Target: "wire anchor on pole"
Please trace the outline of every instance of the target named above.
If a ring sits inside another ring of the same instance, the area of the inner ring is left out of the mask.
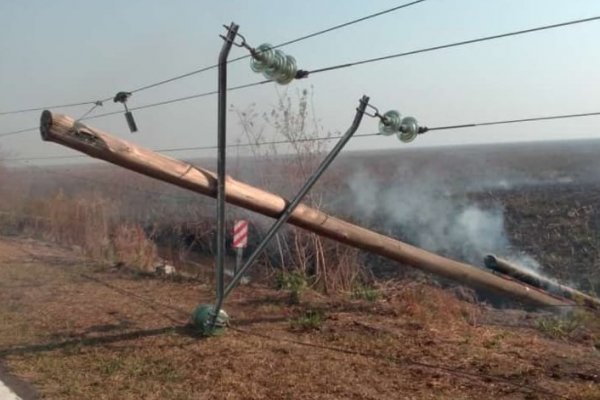
[[[420,126],[416,118],[410,116],[402,117],[398,111],[394,110],[390,110],[382,115],[376,107],[368,104],[368,108],[372,109],[372,112],[365,112],[366,115],[375,118],[379,118],[379,134],[385,136],[389,136],[393,134],[397,135],[398,139],[405,143],[410,143],[416,138],[418,134],[422,134],[428,131],[428,127]]]
[[[116,103],[123,103],[125,110],[125,116],[130,132],[134,133],[138,131],[137,126],[132,113],[129,110],[127,106],[127,101],[132,94],[131,92],[127,92],[121,91],[116,94],[113,100]]]

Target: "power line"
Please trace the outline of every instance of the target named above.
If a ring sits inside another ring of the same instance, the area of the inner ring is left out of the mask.
[[[131,111],[141,110],[165,105],[198,98],[205,97],[217,94],[218,93],[217,89],[212,91],[181,97],[176,98],[163,101],[130,108],[128,109]],[[226,91],[233,91],[261,85],[271,82],[271,80],[264,80],[262,81],[230,87]],[[99,118],[123,113],[123,111],[112,111],[114,112],[109,112],[95,115],[90,117],[83,118],[80,120],[86,120]]]
[[[511,32],[490,36],[426,48],[380,57],[349,63],[307,71],[310,74],[330,71],[375,62],[417,54],[429,52],[481,42],[546,30],[599,20],[600,16],[576,20]],[[217,94],[219,92],[215,90],[214,91],[206,92],[188,96],[176,98],[160,102],[133,108],[131,110],[137,110],[169,104]],[[238,90],[261,85],[271,82],[271,80],[265,80],[257,82],[251,83],[228,88],[228,91]],[[109,115],[119,114],[121,112],[111,112],[97,115],[91,118],[97,118]],[[292,41],[286,42],[275,47],[283,46],[304,39],[300,38]],[[231,60],[230,62],[249,57],[249,54],[243,57]],[[408,3],[409,5],[416,4],[416,2]],[[217,65],[206,68],[215,68]],[[310,34],[306,37],[312,37]],[[316,33],[312,36],[319,34],[320,33]],[[148,88],[153,86],[149,85]]]
[[[424,2],[425,0],[417,0],[397,6],[378,12],[356,19],[328,28],[287,41],[274,46],[271,48],[279,48],[308,39],[318,36],[361,22],[380,16],[405,8]],[[179,75],[154,83],[139,87],[131,91],[131,94],[152,88],[181,79],[217,68],[219,64],[216,64],[201,68]],[[250,53],[245,55],[235,58],[228,61],[228,64],[242,60],[250,57]]]
[[[600,20],[600,16],[569,21],[555,24],[542,26],[523,30],[516,31],[457,42],[431,47],[373,58],[327,67],[306,71],[307,75],[318,73],[347,68],[365,64],[418,54],[467,45],[487,41],[526,34],[584,23]]]
[[[278,48],[292,44],[318,36],[343,28],[405,8],[427,1],[425,0],[418,0],[403,4],[387,9],[359,18],[328,28],[299,37],[279,44],[272,48]],[[140,92],[152,88],[156,87],[185,78],[217,68],[218,64],[208,66],[200,68],[195,70],[140,87],[130,91],[132,93]],[[100,102],[104,102],[112,99],[112,96],[98,101],[90,101],[33,108],[26,108],[24,109],[0,112],[0,115],[18,114],[36,111],[42,111],[46,109],[64,108],[87,105],[92,105]],[[231,63],[251,57],[247,54],[227,61]]]
[[[286,139],[284,140],[279,140],[249,143],[236,143],[227,145],[228,148],[234,148],[258,146],[270,145],[287,144],[307,142],[332,140],[341,138],[343,135],[330,135],[330,136],[306,138],[291,140]],[[217,149],[217,145],[210,145],[206,146],[187,147],[160,149],[155,151],[166,152],[174,152],[190,150],[200,150]],[[352,137],[361,137],[378,136],[378,133],[372,133],[368,134],[356,134]]]
[[[331,135],[333,136],[306,138],[294,140],[278,140],[250,143],[237,143],[229,144],[225,147],[234,148],[273,145],[297,143],[317,141],[322,141],[338,139],[342,137],[341,135]],[[68,156],[52,156],[32,157],[10,158],[2,160],[7,162],[22,161],[45,160],[62,159],[89,158],[85,155],[72,155]],[[154,149],[151,151],[166,153],[193,150],[208,150],[217,149],[217,145],[207,145],[205,146],[196,146],[172,148],[162,148]],[[361,137],[378,136],[378,133],[373,133],[369,134],[357,134],[352,137]]]
[[[58,171],[45,169],[35,166],[29,166],[42,173],[80,181],[87,184],[96,185],[109,186],[113,188],[115,187],[115,181],[108,181],[101,179],[97,179],[81,176],[74,174],[69,171]],[[138,187],[124,185],[119,189],[129,192],[138,192],[153,198],[162,198],[166,197],[175,200],[184,200],[188,202],[189,198],[182,195],[177,195],[169,193],[165,191],[157,191],[145,189]]]
[[[35,131],[39,131],[39,127],[34,127],[32,128],[28,128],[12,131],[1,133],[0,132],[0,137],[6,137],[19,134]]]
[[[490,36],[426,48],[374,58],[328,67],[307,71],[310,74],[324,72],[356,66],[401,57],[455,47],[486,41],[552,29],[599,20],[600,16],[576,20],[533,28]],[[212,95],[217,94],[216,90],[212,91],[176,98],[132,108],[130,110],[138,110],[160,106]],[[228,91],[238,90],[261,85],[271,82],[271,80],[265,80],[257,82],[250,83],[228,88]],[[29,128],[16,131],[4,133],[0,133],[0,137],[9,136],[35,130],[38,128]],[[105,113],[82,119],[88,119],[99,118],[112,115],[120,114],[122,111],[114,111]]]
[[[426,132],[429,131],[446,130],[498,125],[507,124],[514,124],[530,122],[565,119],[589,117],[594,116],[600,116],[600,111],[595,112],[577,113],[523,118],[471,123],[460,124],[444,126],[438,126],[426,128]],[[226,145],[229,148],[235,148],[296,143],[332,140],[341,138],[341,135],[324,136],[305,138],[294,140],[290,140],[286,139],[251,143],[235,143]],[[217,145],[207,145],[205,146],[199,146],[153,149],[153,151],[166,153],[193,150],[207,150],[216,149]],[[69,156],[52,156],[12,158],[4,159],[4,161],[48,160],[58,159],[84,158],[88,156],[80,155],[73,155]],[[368,137],[379,136],[379,133],[370,133],[366,134],[357,134],[352,137]],[[98,115],[90,118],[95,118],[103,115]],[[32,128],[36,130],[40,128]]]
[[[600,116],[600,112],[590,112],[586,113],[566,114],[559,115],[545,116],[533,117],[518,119],[513,119],[494,121],[463,124],[456,125],[442,126],[427,128],[427,131],[446,130],[453,129],[472,128],[470,127],[501,125],[507,124],[531,122],[551,120],[565,119],[586,117],[593,116]]]
[[[213,95],[219,91],[213,90],[214,91],[205,92],[187,96],[171,99],[130,108],[128,109],[131,111],[141,110],[165,105]],[[87,116],[89,113],[84,114],[79,120],[81,121],[100,118],[115,115],[121,114],[124,112],[120,110],[119,111],[115,111],[98,114],[91,116]],[[29,132],[38,131],[40,127],[32,127],[8,132],[0,133],[0,138],[3,137],[25,133]],[[271,82],[271,80],[264,80],[262,81],[240,85],[228,88],[228,91],[233,91],[255,86],[257,86]]]
[[[66,159],[87,158],[87,156],[81,155],[72,155],[68,156],[51,156],[29,157],[24,157],[10,158],[2,159],[2,161],[11,162],[31,161],[40,160]]]
[[[487,126],[507,124],[529,122],[550,120],[563,119],[585,117],[592,116],[596,116],[600,115],[600,112],[590,112],[588,113],[570,114],[549,116],[535,117],[519,119],[506,120],[487,122],[474,123],[457,125],[443,126],[428,128],[428,131],[455,129],[468,128],[482,126]]]
[[[66,104],[62,104],[44,107],[28,108],[23,109],[0,112],[0,116],[4,115],[17,114],[32,112],[37,111],[42,111],[46,109],[53,108],[67,108],[87,105],[91,105],[96,103],[96,101],[87,101],[85,102],[74,103]]]
[[[313,70],[307,72],[311,74],[330,71],[395,58],[428,52],[486,41],[529,33],[552,29],[599,20],[600,16],[576,20],[517,31],[464,41],[437,46],[374,58]],[[217,91],[206,92],[145,105],[137,107],[131,108],[132,111],[155,107],[212,95],[216,94]],[[229,88],[228,91],[238,90],[260,85],[271,82],[269,79],[257,82],[241,85]],[[0,137],[4,137],[28,132],[37,130],[39,128],[35,127],[8,132],[0,133]],[[98,118],[122,113],[120,111],[116,111],[96,115],[85,119],[89,119]],[[469,127],[476,126],[483,124],[470,124]],[[97,102],[88,102],[82,104],[94,104]],[[452,128],[466,127],[468,126],[456,126]],[[502,123],[511,123],[508,121]],[[436,128],[430,128],[431,131]],[[450,129],[445,127],[444,129]]]

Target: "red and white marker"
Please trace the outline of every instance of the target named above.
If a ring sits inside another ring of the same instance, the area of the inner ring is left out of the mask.
[[[248,220],[237,220],[234,225],[233,234],[233,248],[243,248],[247,247],[248,237]]]
[[[241,269],[242,265],[244,248],[247,247],[248,237],[248,220],[237,220],[234,225],[233,234],[233,240],[232,247],[236,249],[236,258],[235,273]]]

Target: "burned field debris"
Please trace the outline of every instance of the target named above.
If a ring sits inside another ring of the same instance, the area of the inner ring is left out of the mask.
[[[393,397],[399,390],[418,398],[493,395],[498,398],[553,398],[560,394],[575,399],[597,398],[600,332],[597,317],[580,308],[520,310],[515,302],[495,302],[494,298],[360,252],[348,252],[324,240],[315,247],[314,237],[290,230],[279,239],[295,246],[273,244],[246,286],[235,292],[225,305],[232,317],[227,335],[217,338],[200,340],[185,327],[200,295],[205,302],[211,299],[214,226],[210,223],[212,204],[202,201],[182,190],[122,171],[121,187],[106,178],[116,173],[109,168],[80,168],[68,178],[35,182],[36,169],[10,171],[11,178],[32,186],[22,190],[32,196],[31,203],[20,200],[2,214],[2,254],[4,335],[1,351],[11,373],[36,384],[43,396],[63,399],[108,396],[192,398],[197,397],[267,398],[274,396],[300,398],[338,398]],[[423,237],[411,235],[413,227],[431,225],[433,240],[444,237],[434,232],[455,231],[460,240],[448,240],[452,245],[435,249],[458,259],[475,248],[456,245],[469,236],[468,218],[449,218],[441,210],[459,211],[471,207],[474,218],[474,231],[501,238],[506,253],[526,255],[538,261],[540,272],[593,295],[596,285],[598,240],[596,200],[600,193],[593,174],[584,174],[576,162],[569,168],[560,167],[563,175],[573,174],[573,182],[558,182],[542,164],[543,154],[564,153],[559,144],[545,144],[543,149],[529,148],[520,158],[510,146],[498,158],[512,155],[511,167],[536,172],[516,185],[515,172],[481,177],[481,169],[454,171],[452,166],[467,155],[494,167],[485,147],[457,149],[442,161],[446,175],[432,179],[434,190],[413,194],[421,200],[431,195],[433,205],[419,204],[439,213],[439,221],[411,219],[418,206],[409,202],[398,218],[379,227],[416,245],[423,245]],[[315,195],[328,211],[337,215],[351,214],[355,221],[371,226],[378,225],[378,214],[392,206],[393,192],[380,197],[389,203],[372,210],[347,209],[352,203],[327,200],[344,198],[316,188]],[[382,153],[374,160],[370,154],[350,154],[335,167],[345,169],[348,162],[377,172],[396,160]],[[398,170],[431,158],[432,148],[408,156]],[[595,143],[585,143],[573,158],[591,168],[596,159],[585,155]],[[201,362],[216,365],[226,359],[227,374],[214,367],[209,374],[197,374]],[[155,265],[174,265],[176,276],[155,274]],[[250,247],[263,226],[260,218],[252,220]],[[281,185],[262,176],[244,177],[268,185]],[[41,307],[46,317],[35,322],[30,311]],[[340,191],[353,190],[350,180],[334,184]],[[499,251],[483,238],[480,252]],[[297,391],[299,380],[311,382],[312,390]],[[96,182],[93,186],[81,185],[81,176]],[[332,373],[340,377],[338,384],[324,378]],[[325,179],[340,179],[334,167]],[[220,383],[211,389],[189,389],[207,387],[207,381]],[[482,266],[483,259],[478,253],[472,260]],[[111,390],[97,383],[110,380]],[[431,171],[440,171],[439,165],[430,165]]]

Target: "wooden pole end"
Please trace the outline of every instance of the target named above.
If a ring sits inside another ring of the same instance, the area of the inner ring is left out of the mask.
[[[41,136],[44,141],[48,141],[50,137],[49,132],[52,125],[53,119],[52,112],[48,110],[44,110],[41,115],[40,122],[40,132]]]

